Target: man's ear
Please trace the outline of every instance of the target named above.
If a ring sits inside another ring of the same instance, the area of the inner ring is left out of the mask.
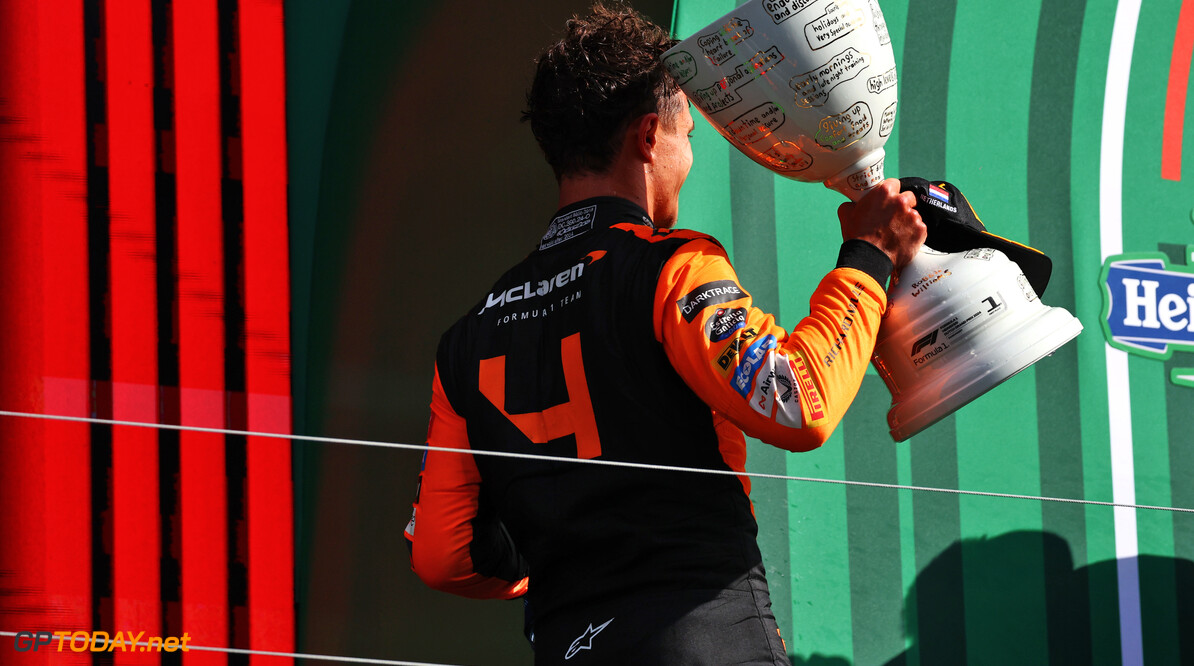
[[[658,145],[658,133],[660,129],[660,119],[658,113],[648,113],[635,120],[632,126],[634,137],[635,148],[640,158],[646,163],[654,163],[654,152]]]

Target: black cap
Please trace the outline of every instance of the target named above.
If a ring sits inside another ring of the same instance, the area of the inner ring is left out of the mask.
[[[984,247],[999,250],[1018,265],[1038,296],[1043,294],[1051,276],[1052,263],[1048,256],[1038,250],[988,232],[967,199],[955,185],[944,181],[931,182],[919,177],[900,177],[901,191],[912,191],[917,197],[916,207],[928,229],[926,245],[934,250],[953,253]]]

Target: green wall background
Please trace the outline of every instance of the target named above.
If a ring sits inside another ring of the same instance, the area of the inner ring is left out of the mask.
[[[530,249],[554,207],[554,183],[518,113],[534,55],[584,2],[293,2],[287,3],[295,372],[298,433],[420,443],[424,435],[433,350],[438,335],[509,265]],[[795,455],[752,444],[749,469],[818,478],[1113,501],[1110,416],[1129,414],[1136,503],[1194,508],[1194,389],[1169,382],[1170,369],[1194,366],[1194,353],[1176,352],[1168,361],[1128,356],[1128,404],[1110,404],[1106,345],[1102,331],[1101,242],[1104,104],[1117,3],[1109,0],[1027,0],[1012,6],[980,0],[881,0],[899,67],[901,105],[887,151],[887,175],[919,175],[958,183],[993,232],[1040,247],[1054,259],[1054,276],[1043,301],[1077,314],[1086,328],[1080,338],[909,442],[892,444],[884,420],[891,396],[873,373],[832,441],[816,452]],[[1132,510],[1138,558],[1117,558],[1115,509],[1107,507],[803,482],[754,481],[754,497],[777,615],[795,663],[843,664],[1194,662],[1194,514]],[[530,663],[517,603],[462,601],[426,590],[409,572],[402,538],[419,457],[409,452],[299,443],[296,447],[300,651],[467,664]],[[790,327],[807,311],[807,296],[837,255],[836,192],[771,176],[698,121],[694,169],[682,195],[681,224],[714,233],[730,248],[745,287]],[[1194,243],[1194,130],[1185,134],[1182,180],[1161,178],[1162,120],[1181,0],[1153,0],[1142,4],[1132,42],[1124,136],[1122,252],[1162,252],[1175,265],[1193,264],[1186,246]],[[638,3],[640,8],[684,38],[735,6],[734,0]],[[1140,592],[1138,624],[1118,610],[1134,589]]]
[[[787,455],[758,444],[749,456],[755,470],[822,478],[1108,501],[1113,499],[1100,276],[1099,158],[1109,49],[1116,3],[1048,0],[1007,5],[970,1],[881,1],[898,63],[901,101],[896,129],[887,145],[887,174],[947,179],[961,186],[993,232],[1040,247],[1055,260],[1054,277],[1043,300],[1076,313],[1086,327],[1079,339],[908,442],[892,444],[883,419],[891,398],[876,375],[871,374],[831,444],[809,454]],[[1194,515],[1136,511],[1142,648],[1122,650],[1115,520],[1111,508],[811,483],[759,482],[754,492],[768,567],[791,650],[801,658],[828,657],[850,663],[1116,663],[1142,656],[1147,663],[1189,663],[1194,657],[1190,595],[1194,590]],[[806,297],[830,262],[839,234],[834,213],[840,194],[767,175],[702,123],[696,140],[697,164],[682,197],[682,220],[729,241],[745,286],[779,311],[780,321],[794,323],[807,312]],[[1123,251],[1165,251],[1180,266],[1193,235],[1194,187],[1160,178],[1164,98],[1180,2],[1146,2],[1139,16],[1128,98],[1124,165]],[[1193,355],[1178,353],[1168,362],[1129,358],[1137,503],[1191,507],[1194,390],[1168,382],[1168,367],[1194,365]],[[684,38],[736,5],[732,1],[680,0],[674,31]]]

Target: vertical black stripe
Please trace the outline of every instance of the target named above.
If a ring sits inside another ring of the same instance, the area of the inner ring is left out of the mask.
[[[967,664],[962,548],[954,545],[960,543],[960,509],[957,495],[943,493],[920,493],[915,495],[914,510],[916,569],[921,572],[916,581],[916,608],[906,610],[917,614],[916,624],[918,628],[917,641],[921,664]],[[916,436],[912,443],[913,460],[912,484],[918,486],[958,488],[955,419],[951,416]],[[932,561],[932,574],[925,571]]]
[[[774,193],[773,174],[736,150],[730,150],[731,207],[733,228],[734,265],[743,285],[751,295],[756,306],[778,317],[780,305],[777,266]]]
[[[859,664],[880,664],[904,650],[904,637],[900,623],[891,620],[900,616],[903,597],[898,490],[846,486],[847,501],[851,611],[854,661]],[[846,479],[861,481],[896,484],[898,480],[896,446],[891,439],[884,409],[860,409],[852,407],[846,414],[842,423],[844,441]],[[865,376],[854,406],[881,406],[889,402],[890,394],[879,376]]]
[[[1194,411],[1190,408],[1194,400],[1194,388],[1176,385],[1169,381],[1166,387],[1166,405],[1169,439],[1171,506],[1194,509],[1194,447],[1189,445],[1194,431]],[[1186,513],[1173,513],[1173,529],[1175,560],[1175,589],[1177,593],[1177,615],[1176,620],[1180,657],[1177,661],[1184,664],[1194,663],[1194,560],[1194,515]],[[1165,374],[1167,378],[1175,368],[1194,369],[1194,352],[1177,352],[1165,364]]]
[[[1194,352],[1177,352],[1163,365],[1166,382],[1165,395],[1167,420],[1171,506],[1194,509],[1194,448],[1190,444],[1194,431],[1194,388],[1173,384],[1169,379],[1172,371],[1177,368],[1194,369]],[[1194,663],[1194,560],[1194,516],[1183,513],[1172,513],[1175,558],[1173,576],[1173,588],[1176,592],[1176,632],[1180,656],[1176,661],[1183,664]],[[1171,265],[1186,265],[1189,261],[1185,245],[1160,244],[1159,249],[1167,254]]]
[[[1194,411],[1190,408],[1194,400],[1194,388],[1176,385],[1171,382],[1166,385],[1166,400],[1169,440],[1171,503],[1174,507],[1194,508],[1194,447],[1189,445],[1194,431]],[[1194,560],[1194,515],[1186,513],[1173,513],[1173,529],[1175,560],[1174,584],[1177,600],[1176,628],[1180,654],[1177,663],[1194,664]],[[1178,352],[1165,365],[1166,378],[1174,368],[1194,369],[1194,352]]]
[[[902,65],[899,118],[900,128],[899,156],[902,175],[933,179],[947,177],[945,144],[951,52],[957,0],[910,0]],[[961,538],[959,498],[954,495],[934,493],[916,494],[913,507],[917,572],[921,572],[941,553],[932,577],[918,576],[916,597],[916,621],[907,624],[918,627],[917,641],[922,664],[966,663],[966,646],[961,548],[946,549]],[[957,489],[958,467],[955,418],[952,414],[912,439],[912,484]]]
[[[155,211],[158,395],[158,418],[161,423],[180,423],[179,366],[176,296],[177,271],[176,234],[177,205],[175,167],[172,24],[172,0],[153,0],[151,4],[154,81],[154,127],[158,147],[155,177]],[[158,497],[161,522],[159,568],[162,636],[181,636],[185,628],[181,626],[181,529],[179,509],[180,435],[178,431],[165,430],[158,433]],[[162,653],[161,664],[181,664],[181,652]]]
[[[950,60],[957,0],[909,0],[904,53],[900,75],[900,105],[898,111],[900,132],[899,155],[901,175],[923,177],[929,179],[945,178],[946,154],[945,144]]]
[[[1048,254],[1053,261],[1053,274],[1047,291],[1049,304],[1076,311],[1069,180],[1071,151],[1071,134],[1077,65],[1085,0],[1042,0],[1035,45],[1029,109],[1027,182],[1030,244]],[[1077,344],[1067,344],[1036,365],[1035,374],[1041,493],[1046,496],[1077,497],[1084,496]],[[1055,590],[1066,585],[1070,572],[1046,565],[1045,576],[1049,652],[1051,661],[1089,661],[1091,644],[1089,623],[1072,621],[1073,609],[1059,607]],[[1086,561],[1085,511],[1080,505],[1042,502],[1042,524],[1044,531],[1063,538],[1078,564]],[[1088,591],[1079,590],[1065,598],[1083,608],[1089,608]]]
[[[112,418],[111,365],[108,300],[109,282],[109,187],[107,146],[105,73],[100,70],[99,63],[104,62],[104,0],[87,0],[83,6],[84,29],[87,159],[89,333],[89,372],[91,379],[91,417],[107,419]],[[106,536],[112,533],[111,497],[112,427],[93,423],[90,427],[91,575],[91,623],[95,629],[113,631],[112,603],[113,587],[110,543]]]
[[[735,150],[731,150],[729,164],[734,264],[742,285],[752,295],[754,305],[780,319],[775,222],[774,183],[772,173]],[[773,602],[772,608],[783,635],[791,635],[791,608],[790,559],[788,539],[788,499],[786,483],[754,483],[752,487],[752,499],[760,529],[759,543],[766,555],[768,581]],[[761,470],[784,470],[786,465],[785,451],[768,445],[751,444],[748,460],[749,468]]]
[[[226,413],[225,420],[230,429],[247,429],[247,404],[245,366],[245,323],[243,277],[243,224],[244,220],[241,153],[240,148],[241,125],[240,121],[238,20],[236,0],[219,0],[219,29],[220,73],[224,166],[221,186],[223,230]],[[226,436],[225,441],[229,625],[228,646],[248,648],[248,591],[245,486],[247,471],[245,436]],[[248,655],[229,655],[229,664],[248,664]]]

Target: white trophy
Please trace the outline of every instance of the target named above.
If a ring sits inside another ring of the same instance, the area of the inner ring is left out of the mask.
[[[751,0],[680,43],[664,55],[665,66],[703,116],[738,149],[763,166],[783,176],[805,182],[821,182],[855,200],[882,180],[884,145],[893,128],[897,104],[895,59],[881,12],[873,0]]]
[[[742,153],[773,172],[798,181],[822,183],[855,201],[883,180],[884,146],[894,127],[897,108],[897,77],[890,36],[876,0],[750,0],[676,45],[663,56],[666,69],[709,123]],[[962,252],[955,247],[926,248],[904,270],[889,291],[889,302],[872,361],[894,397],[887,419],[894,439],[902,442],[1059,348],[1082,330],[1080,322],[1064,309],[1046,306],[1038,298],[1048,280],[1049,259],[1037,251],[985,232],[980,223],[974,228],[951,230],[946,243],[969,243]],[[917,208],[941,205],[955,213],[961,208],[977,221],[964,197],[947,183],[923,183]],[[1023,265],[1033,264],[1026,278]]]

